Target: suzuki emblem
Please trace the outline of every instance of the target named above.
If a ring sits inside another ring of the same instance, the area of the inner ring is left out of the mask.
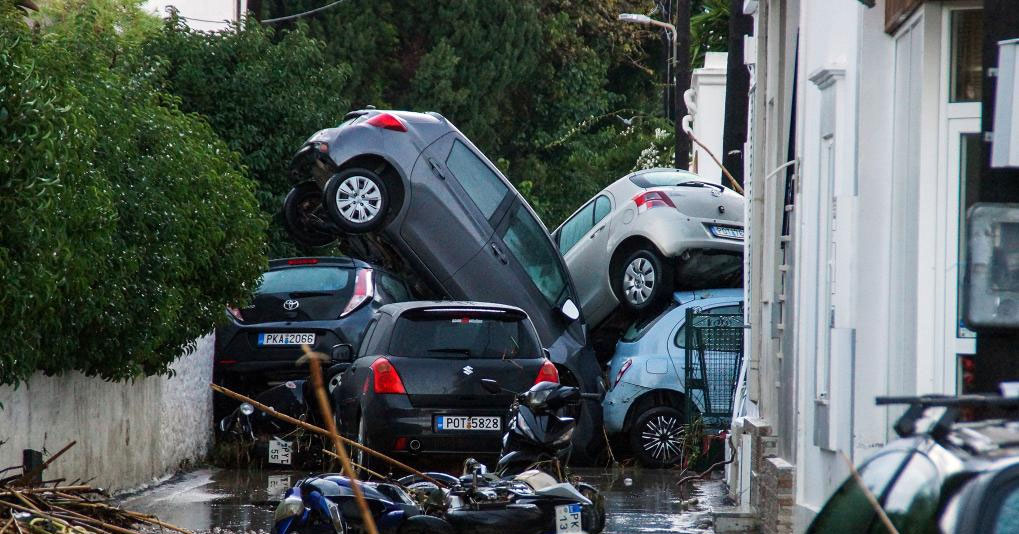
[[[465,375],[470,376],[474,371],[472,367],[470,366],[465,366],[462,370],[462,371]]]
[[[299,306],[299,301],[292,299],[287,299],[283,304],[283,308],[288,311],[296,310]]]

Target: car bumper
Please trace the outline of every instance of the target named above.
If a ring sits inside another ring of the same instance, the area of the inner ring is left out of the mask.
[[[648,388],[621,381],[612,388],[606,395],[602,403],[604,426],[607,433],[615,434],[623,431],[628,411],[634,400],[642,394],[650,390]]]
[[[739,253],[743,251],[744,245],[743,240],[718,237],[712,234],[711,229],[713,225],[738,228],[743,228],[743,224],[732,221],[690,217],[674,210],[659,210],[655,209],[641,214],[633,224],[642,230],[641,234],[652,241],[666,257],[675,257],[688,250],[696,250],[700,249]]]
[[[388,453],[421,454],[447,454],[498,455],[501,449],[502,437],[506,427],[508,407],[476,408],[423,408],[413,406],[406,395],[387,394],[374,396],[365,408],[367,438],[372,447]],[[434,419],[439,415],[498,416],[501,422],[500,431],[440,431],[435,428]]]

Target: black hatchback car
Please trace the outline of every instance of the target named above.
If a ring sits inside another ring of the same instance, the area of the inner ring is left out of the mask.
[[[898,531],[903,534],[1002,534],[1019,532],[1019,420],[1001,420],[955,423],[960,408],[985,409],[990,406],[1011,405],[1013,412],[1019,405],[1019,398],[964,396],[960,397],[919,397],[911,399],[878,401],[883,404],[910,403],[911,407],[895,426],[902,438],[889,444],[873,455],[858,469],[860,476]],[[853,534],[885,533],[887,529],[856,481],[850,476],[826,503],[807,530],[808,534],[834,533]]]
[[[380,308],[353,363],[342,375],[341,384],[333,393],[341,430],[348,437],[387,454],[418,454],[493,455],[499,453],[508,409],[514,398],[510,392],[493,395],[483,388],[481,379],[497,379],[506,390],[524,391],[540,381],[559,382],[555,366],[545,357],[532,324],[524,311],[512,306],[466,302],[430,301],[392,304]],[[355,451],[361,465],[372,459]]]
[[[341,125],[316,132],[294,156],[291,178],[295,185],[283,206],[288,228],[297,241],[320,246],[343,234],[344,245],[369,261],[378,262],[404,275],[408,282],[418,281],[436,298],[500,303],[520,307],[530,317],[541,341],[563,373],[563,382],[580,386],[584,392],[603,393],[601,370],[592,350],[587,348],[586,330],[578,305],[577,293],[562,258],[541,220],[504,175],[451,123],[439,114],[368,109],[352,112]],[[588,444],[602,445],[600,403],[587,401],[581,414],[574,442],[579,456],[589,451]]]
[[[267,383],[306,376],[308,370],[296,367],[295,362],[303,355],[302,344],[308,344],[317,351],[340,358],[356,351],[367,326],[380,306],[390,303],[411,300],[410,290],[403,281],[386,271],[365,262],[342,257],[308,257],[270,260],[268,271],[264,273],[250,306],[241,309],[227,308],[228,321],[216,329],[214,382],[250,391]]]

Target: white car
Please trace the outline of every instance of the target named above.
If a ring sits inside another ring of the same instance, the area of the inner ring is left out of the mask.
[[[678,169],[657,168],[639,171],[623,177],[604,189],[569,217],[553,234],[573,278],[585,319],[590,326],[597,326],[621,304],[630,312],[646,311],[662,303],[673,291],[725,287],[738,287],[742,284],[744,198],[730,189],[705,181],[693,173]]]

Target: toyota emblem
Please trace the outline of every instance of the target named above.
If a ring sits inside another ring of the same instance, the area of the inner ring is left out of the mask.
[[[292,299],[287,299],[283,304],[283,308],[288,311],[296,310],[299,306],[299,301]]]
[[[465,375],[470,376],[474,371],[472,367],[468,365],[468,366],[463,367],[462,371]]]

